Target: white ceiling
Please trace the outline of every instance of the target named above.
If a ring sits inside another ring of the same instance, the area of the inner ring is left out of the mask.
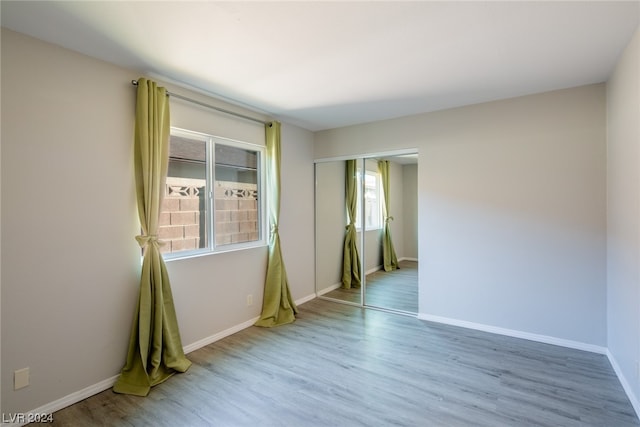
[[[193,88],[269,113],[274,117],[314,131],[605,81],[639,23],[640,1],[577,1],[433,2],[429,1],[287,2],[186,2],[180,1],[42,2],[1,0],[2,26],[114,63]]]

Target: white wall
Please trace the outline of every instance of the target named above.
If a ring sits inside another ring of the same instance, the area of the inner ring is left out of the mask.
[[[314,181],[313,158],[313,133],[297,127],[283,123],[281,131],[282,154],[281,159],[281,205],[279,233],[281,240],[281,247],[290,285],[290,289],[294,300],[308,298],[315,293],[314,261],[315,249],[313,244],[314,238]]]
[[[389,170],[390,180],[390,214],[394,219],[389,222],[391,235],[397,258],[399,259],[405,257],[405,235],[404,231],[405,227],[405,207],[404,190],[405,186],[403,170],[403,166],[395,162],[391,161]],[[382,232],[380,235],[382,240]],[[382,258],[380,263],[383,263]],[[382,241],[380,246],[382,247]]]
[[[319,293],[341,283],[342,278],[343,254],[346,218],[345,197],[345,161],[318,162],[315,166],[316,192],[315,197],[316,233],[315,240],[316,244],[315,249],[316,262],[315,266],[316,276],[316,285]]]
[[[135,202],[132,146],[135,92],[129,81],[140,76],[139,72],[128,70],[2,29],[2,264],[2,412],[24,412],[46,405],[117,375],[124,364],[139,280],[140,250],[134,238],[139,231]],[[266,260],[266,247],[168,262],[183,345],[189,346],[256,317],[260,312]],[[280,236],[292,294],[297,299],[313,295],[313,248],[308,244],[313,238],[313,174],[312,133],[284,124],[282,130],[282,191]],[[264,128],[172,100],[172,124],[264,144]],[[29,366],[32,380],[27,388],[13,391],[13,371]],[[180,89],[175,91],[231,109],[236,107]],[[246,294],[254,295],[254,306],[246,307]]]
[[[115,375],[122,368],[135,301],[140,258],[137,243],[131,240],[138,230],[131,145],[135,95],[129,82],[132,77],[127,71],[3,30],[2,35],[2,242],[2,412],[24,412]],[[31,385],[21,390],[13,391],[13,371],[30,367]]]
[[[607,250],[607,280],[608,284],[607,301],[608,348],[623,383],[637,411],[640,415],[640,378],[637,372],[640,355],[640,65],[640,30],[635,35],[626,49],[607,85],[607,227],[608,231]]]
[[[605,87],[600,84],[320,132],[315,134],[315,157],[319,158],[417,148],[419,153],[418,183],[420,288],[420,315],[524,332],[602,348],[606,344],[605,193]]]

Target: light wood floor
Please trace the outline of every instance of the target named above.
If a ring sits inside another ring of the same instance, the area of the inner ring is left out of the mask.
[[[418,313],[418,263],[414,261],[399,261],[399,269],[388,272],[380,270],[366,276],[366,283],[365,304],[369,306],[379,307],[403,311],[411,313]]]
[[[61,426],[374,426],[616,426],[640,426],[631,405],[605,356],[419,320],[415,318],[316,299],[302,305],[297,320],[293,324],[271,329],[252,327],[189,354],[194,364],[187,373],[177,375],[153,389],[147,398],[115,394],[108,390],[54,414],[54,425]]]
[[[366,276],[365,284],[366,288],[365,299],[365,305],[413,313],[418,313],[418,263],[414,261],[405,261],[399,263],[399,269],[389,272],[382,270],[377,271]],[[360,304],[360,288],[356,288],[346,289],[338,288],[322,296]]]

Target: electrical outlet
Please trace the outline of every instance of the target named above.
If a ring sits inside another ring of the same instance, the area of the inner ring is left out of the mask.
[[[246,300],[247,306],[252,306],[253,304],[253,298],[252,294],[248,294]]]
[[[14,373],[14,390],[17,390],[28,386],[29,384],[29,367],[18,370],[17,369]]]

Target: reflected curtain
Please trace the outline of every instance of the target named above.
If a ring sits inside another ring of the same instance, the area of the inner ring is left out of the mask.
[[[361,286],[360,264],[360,260],[357,248],[357,235],[355,223],[357,208],[357,165],[356,160],[347,160],[345,174],[345,198],[347,214],[349,223],[346,227],[346,233],[344,242],[343,259],[342,287],[346,289]]]
[[[286,271],[282,256],[278,229],[280,208],[281,127],[280,122],[273,122],[265,125],[267,166],[266,170],[267,180],[267,195],[269,202],[269,213],[270,231],[267,269],[264,290],[263,304],[260,318],[255,324],[256,326],[271,327],[293,322],[298,311],[290,293]]]
[[[390,231],[390,221],[394,220],[390,213],[390,188],[389,165],[389,161],[379,161],[378,166],[381,177],[384,203],[383,208],[384,222],[382,243],[383,249],[383,267],[385,271],[392,271],[398,269],[398,263]]]
[[[168,274],[160,250],[160,243],[157,236],[160,210],[163,197],[168,165],[169,123],[169,104],[165,88],[158,87],[155,82],[142,78],[138,79],[134,143],[134,164],[138,211],[142,232],[136,239],[143,249],[143,259],[138,301],[130,337],[129,348],[125,365],[113,388],[115,392],[143,396],[148,394],[151,387],[164,381],[176,372],[184,372],[192,365],[183,352]]]

